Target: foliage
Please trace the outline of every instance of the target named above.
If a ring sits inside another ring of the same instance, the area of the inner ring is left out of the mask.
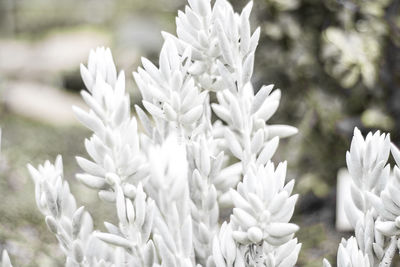
[[[399,5],[397,0],[367,1],[348,0],[338,1],[329,0],[319,1],[306,0],[294,1],[263,0],[255,2],[255,14],[254,19],[261,28],[261,38],[256,57],[264,59],[256,61],[254,83],[258,84],[272,82],[283,89],[286,96],[283,100],[276,117],[299,128],[300,135],[290,140],[288,145],[281,146],[285,154],[295,155],[288,161],[299,184],[310,177],[316,177],[316,184],[327,183],[332,188],[326,194],[317,198],[316,202],[321,203],[323,208],[328,209],[333,195],[337,172],[346,163],[343,156],[355,126],[365,132],[372,129],[378,129],[391,132],[393,142],[399,143],[398,115],[399,61],[398,55],[399,45]],[[306,191],[308,200],[315,194],[312,187]],[[289,7],[285,3],[298,3]]]

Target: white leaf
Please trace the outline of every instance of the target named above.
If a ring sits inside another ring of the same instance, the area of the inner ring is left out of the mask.
[[[120,236],[114,235],[115,234],[103,233],[95,233],[94,235],[101,240],[112,245],[119,246],[127,249],[131,249],[133,244],[128,240]]]
[[[352,183],[350,188],[351,194],[352,199],[355,205],[359,210],[363,211],[364,209],[364,200],[361,192],[355,187],[353,183]]]
[[[268,205],[268,209],[271,213],[272,214],[277,213],[285,203],[288,198],[288,195],[286,191],[282,191],[274,197],[271,202],[269,206]]]
[[[211,13],[211,9],[210,0],[198,0],[197,3],[198,11],[201,16],[206,17]]]
[[[111,50],[108,48],[106,48],[105,53],[105,61],[104,63],[107,70],[106,75],[106,77],[104,77],[109,84],[113,86],[115,85],[116,77],[116,70],[114,62],[112,57]]]
[[[324,258],[323,261],[323,267],[331,267],[331,265],[328,260]]]
[[[298,133],[298,129],[295,127],[287,125],[268,125],[268,128],[269,136],[272,137],[278,136],[280,138],[286,138],[294,135]]]
[[[239,130],[242,130],[243,126],[243,118],[239,104],[237,100],[234,97],[230,103],[230,111],[233,124],[234,127]]]
[[[162,83],[162,80],[160,79],[161,75],[160,71],[158,70],[156,66],[147,59],[143,57],[141,58],[143,66],[146,71],[153,79],[155,81],[160,84]]]
[[[252,153],[259,153],[257,152],[261,149],[264,142],[264,133],[263,129],[259,129],[255,134],[252,139],[251,142],[251,149]]]
[[[208,176],[210,172],[211,167],[210,158],[210,153],[208,148],[208,144],[206,142],[205,138],[202,138],[200,141],[200,167],[201,171],[204,176]]]
[[[152,267],[156,261],[156,253],[154,245],[152,241],[153,240],[149,240],[146,244],[144,249],[144,253],[143,258],[144,256],[145,266],[148,267]]]
[[[247,212],[239,208],[234,208],[233,210],[233,214],[240,224],[240,225],[243,229],[247,229],[257,224],[257,220],[251,215]]]
[[[274,86],[272,83],[271,85],[265,86],[265,85],[261,87],[261,88],[257,93],[254,98],[251,108],[251,113],[254,114],[259,109],[266,99],[272,90]]]
[[[268,225],[267,230],[270,235],[276,237],[283,237],[295,233],[300,228],[296,225],[291,223],[285,223],[273,222]]]
[[[142,101],[142,102],[144,106],[150,114],[156,117],[163,118],[165,118],[163,111],[158,107],[155,105],[145,100]]]
[[[231,188],[230,191],[231,197],[235,207],[238,208],[242,209],[248,212],[252,212],[252,206],[235,190]]]
[[[135,109],[138,116],[140,120],[141,124],[145,131],[148,136],[152,136],[153,127],[151,124],[150,120],[143,110],[137,105],[135,105]]]
[[[203,112],[203,107],[202,105],[198,105],[184,114],[185,115],[181,116],[180,121],[184,124],[189,125],[194,123],[199,119]]]
[[[267,235],[264,239],[267,243],[273,246],[280,246],[292,239],[292,235],[289,235],[281,237],[276,237],[269,235]]]
[[[279,266],[294,266],[296,264],[301,247],[301,244],[298,244],[289,256],[285,258]],[[325,265],[324,267],[326,267]]]
[[[93,78],[88,69],[82,64],[80,64],[80,73],[83,81],[86,87],[89,91],[91,91],[93,86],[94,82]]]
[[[81,182],[87,186],[93,189],[101,189],[105,187],[106,185],[105,179],[104,178],[88,174],[76,174],[76,178]]]
[[[164,113],[165,111],[165,117],[170,121],[175,121],[177,118],[177,114],[173,108],[167,103],[164,103],[163,108]]]
[[[279,139],[278,137],[274,137],[274,138],[267,142],[257,159],[257,164],[262,165],[266,164],[272,157],[275,153],[279,143]]]
[[[1,261],[2,267],[12,267],[12,265],[7,251],[4,249],[2,253],[2,263]]]
[[[117,215],[119,220],[121,224],[125,227],[128,225],[128,221],[126,207],[126,203],[122,188],[121,187],[120,185],[116,185],[115,188],[116,199]]]
[[[98,194],[99,198],[103,200],[103,201],[110,202],[115,202],[115,193],[111,191],[104,190],[100,190]]]
[[[219,241],[218,237],[214,237],[213,242],[213,257],[216,267],[227,267],[223,258],[220,247],[219,242]]]
[[[126,98],[121,101],[114,112],[112,120],[113,120],[114,124],[114,125],[118,126],[125,121],[129,119],[129,98]]]
[[[184,253],[186,255],[190,255],[191,251],[192,253],[193,246],[192,220],[190,216],[187,216],[187,217],[183,223],[182,228],[182,241]]]
[[[103,119],[106,117],[103,109],[97,101],[86,91],[82,90],[81,93],[81,95],[84,100],[89,107],[102,119]]]
[[[226,139],[228,148],[229,148],[232,153],[236,158],[241,159],[242,157],[242,148],[240,144],[231,130],[227,128],[224,133],[224,135]]]
[[[395,159],[396,165],[400,167],[400,151],[392,142],[391,147],[391,152],[394,159]]]
[[[391,221],[386,221],[384,222],[380,221],[376,223],[376,229],[382,233],[383,234],[389,237],[392,236],[398,235],[400,233],[400,229],[396,227],[395,223]]]
[[[272,116],[276,111],[279,105],[279,101],[275,100],[270,100],[272,101],[265,101],[260,108],[254,115],[255,117],[263,120],[266,121],[270,118],[272,117]]]
[[[378,259],[378,260],[382,260],[383,256],[384,258],[384,253],[383,248],[376,243],[374,243],[372,244],[374,252]]]
[[[248,236],[249,240],[256,244],[260,242],[262,240],[263,236],[263,234],[261,230],[257,227],[250,227],[247,231]]]
[[[81,241],[79,240],[75,240],[72,245],[72,253],[73,257],[76,262],[80,263],[82,262],[84,258],[84,254]]]
[[[45,193],[46,203],[49,210],[53,217],[58,217],[59,213],[59,209],[56,200],[56,196],[54,196],[54,188],[45,180],[42,185],[43,185],[44,193]]]
[[[240,51],[243,56],[247,55],[249,51],[250,43],[250,27],[249,18],[253,3],[249,2],[243,10],[240,16]]]
[[[118,76],[117,80],[114,87],[115,87],[115,94],[117,97],[121,97],[124,96],[125,92],[125,75],[124,71],[121,71]]]
[[[137,189],[137,192],[135,200],[136,218],[135,223],[138,227],[142,227],[143,224],[145,220],[146,210],[146,202],[145,200],[146,196],[144,192],[143,191],[141,184],[140,183]]]
[[[48,228],[53,234],[57,234],[58,232],[58,227],[57,222],[54,218],[54,217],[50,216],[50,215],[45,217],[45,221]]]
[[[171,81],[171,88],[175,91],[180,91],[181,87],[182,87],[183,79],[182,75],[179,71],[175,71],[172,76]]]
[[[166,246],[164,241],[160,235],[155,235],[154,238],[154,240],[158,249],[158,251],[160,254],[163,265],[163,267],[173,267],[177,266],[176,261],[173,255]]]
[[[212,102],[211,106],[214,112],[218,117],[224,121],[229,124],[231,121],[231,116],[228,110],[221,105],[220,105],[213,103]]]
[[[245,59],[243,65],[242,83],[245,84],[248,82],[250,82],[250,80],[253,74],[254,64],[254,52],[251,52]]]
[[[39,171],[30,164],[28,164],[27,167],[31,177],[35,184],[39,183],[39,180],[40,182],[42,176]]]
[[[251,37],[250,42],[250,46],[249,51],[255,52],[254,51],[256,50],[260,36],[260,27],[256,27],[258,28],[256,29]]]
[[[236,88],[235,80],[233,77],[232,73],[230,73],[223,63],[218,60],[217,63],[218,71],[222,78],[222,80],[226,87],[233,93],[237,91],[237,86]]]
[[[125,198],[126,212],[126,216],[128,220],[128,221],[132,226],[135,220],[135,210],[133,204],[131,200],[127,198]]]
[[[216,24],[216,28],[217,34],[219,41],[219,45],[224,59],[226,63],[233,67],[234,63],[232,52],[232,49],[224,30],[220,21],[217,21]]]
[[[72,234],[74,238],[77,238],[79,234],[82,225],[82,221],[84,212],[84,208],[82,205],[80,208],[75,211],[72,217]]]
[[[75,106],[73,106],[73,110],[78,120],[88,128],[100,136],[103,136],[105,127],[104,126],[104,125],[99,118],[92,113],[88,113],[79,108]]]

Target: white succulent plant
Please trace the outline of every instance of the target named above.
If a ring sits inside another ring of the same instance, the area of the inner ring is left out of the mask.
[[[391,266],[394,254],[398,248],[398,240],[400,232],[398,226],[400,208],[397,193],[399,184],[399,170],[396,165],[392,173],[390,166],[387,162],[391,151],[397,165],[400,154],[398,149],[391,143],[389,135],[381,134],[378,130],[375,134],[369,133],[364,140],[360,131],[356,127],[350,149],[346,156],[348,169],[352,178],[351,189],[351,202],[346,204],[346,214],[355,231],[355,236],[343,242],[339,245],[337,260],[338,266]],[[331,265],[324,259],[324,266],[328,267]]]
[[[143,58],[141,67],[133,75],[142,95],[144,110],[140,106],[135,107],[138,120],[130,113],[130,99],[125,88],[125,76],[122,70],[118,75],[110,49],[99,48],[90,52],[88,66],[81,65],[81,75],[87,90],[82,90],[82,96],[88,107],[88,112],[74,106],[76,117],[94,133],[84,143],[89,158],[77,157],[77,161],[84,172],[76,175],[77,180],[98,192],[99,199],[115,204],[116,222],[104,222],[108,233],[93,231],[92,219],[83,207],[77,208],[76,201],[64,179],[61,156],[52,164],[48,161],[36,168],[28,166],[35,185],[36,204],[45,218],[49,230],[54,233],[66,257],[66,266],[96,266],[201,267],[291,267],[296,264],[301,245],[294,236],[299,227],[290,222],[298,196],[292,194],[295,181],[286,182],[286,162],[275,165],[271,160],[281,139],[295,134],[298,129],[285,125],[269,125],[268,121],[278,108],[281,95],[280,89],[273,90],[274,85],[262,86],[256,94],[251,83],[255,52],[260,34],[259,28],[251,33],[249,19],[252,6],[251,1],[239,15],[226,0],[218,0],[212,5],[210,0],[190,0],[184,11],[177,13],[177,37],[163,32],[165,40],[157,66]],[[355,231],[355,236],[339,245],[337,266],[389,266],[395,252],[400,231],[400,201],[398,197],[400,182],[400,170],[396,165],[393,177],[387,162],[390,152],[389,135],[369,134],[365,140],[356,128],[347,161],[352,180],[352,202],[347,205],[347,213]],[[11,266],[8,254],[4,250],[1,267]],[[219,212],[233,207],[233,212],[228,221]],[[392,145],[392,154],[400,166],[400,152]],[[210,95],[216,96],[216,102],[212,104]],[[138,122],[142,126],[143,132],[138,131]],[[324,267],[331,266],[325,259]]]
[[[77,208],[75,198],[70,192],[68,183],[63,178],[63,167],[61,157],[57,157],[56,161],[54,165],[47,161],[36,169],[29,165],[28,167],[35,184],[35,189],[36,203],[41,213],[45,216],[45,220],[49,230],[55,235],[61,248],[66,256],[66,266],[97,266],[97,259],[107,258],[113,252],[95,237],[93,230],[93,224],[91,216],[84,210],[84,207]]]
[[[37,169],[28,165],[36,188],[36,201],[40,211],[45,215],[48,227],[56,236],[67,258],[66,266],[243,266],[294,266],[301,247],[293,237],[298,227],[290,222],[297,196],[290,196],[294,185],[293,181],[285,185],[286,162],[275,169],[271,160],[281,138],[296,134],[297,128],[284,125],[268,125],[267,121],[277,110],[281,94],[279,90],[272,91],[273,86],[263,86],[255,95],[251,81],[255,53],[260,33],[259,29],[251,33],[249,19],[252,3],[248,4],[239,15],[226,0],[218,0],[212,5],[210,1],[190,0],[184,12],[179,12],[177,20],[177,37],[163,32],[165,40],[157,67],[144,57],[141,66],[133,75],[142,95],[144,110],[138,106],[134,107],[144,132],[138,132],[138,122],[130,113],[130,100],[125,88],[125,74],[117,71],[109,48],[99,48],[90,52],[88,66],[81,65],[81,75],[87,90],[82,91],[82,96],[88,107],[88,111],[74,107],[75,116],[94,133],[84,142],[89,158],[77,157],[77,161],[84,172],[76,175],[77,180],[98,192],[99,198],[115,205],[117,222],[105,223],[107,233],[94,231],[90,215],[82,207],[78,209],[63,175],[61,156],[52,164],[48,161]],[[220,225],[220,210],[234,206],[234,211],[231,220]],[[217,102],[211,104],[210,94],[216,94]],[[217,116],[217,120],[212,120],[213,113]]]
[[[339,246],[338,253],[338,258],[337,267],[369,267],[371,266],[367,255],[362,252],[359,248],[356,240],[354,237],[350,237],[347,241],[343,239]],[[323,267],[331,267],[330,263],[324,259]]]
[[[289,223],[294,211],[294,207],[298,195],[290,196],[294,185],[294,180],[285,185],[286,171],[286,163],[281,164],[274,170],[273,163],[268,162],[266,166],[262,165],[257,168],[252,166],[254,170],[249,170],[245,175],[242,182],[237,186],[237,190],[231,189],[233,202],[235,207],[231,219],[235,230],[233,234],[234,239],[239,243],[244,245],[255,244],[265,242],[273,246],[278,246],[287,242],[293,238],[293,234],[298,230],[298,226],[294,224]]]

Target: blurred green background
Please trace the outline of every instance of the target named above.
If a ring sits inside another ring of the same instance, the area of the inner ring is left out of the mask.
[[[272,83],[282,90],[282,103],[272,122],[290,124],[299,128],[299,134],[282,142],[275,161],[288,159],[289,167],[288,178],[296,178],[296,191],[301,194],[294,219],[302,228],[297,235],[303,246],[297,266],[321,266],[322,257],[326,257],[334,263],[337,246],[342,236],[349,237],[350,232],[338,232],[335,228],[336,177],[339,169],[345,166],[345,156],[355,125],[365,132],[378,129],[390,133],[395,144],[400,141],[400,0],[254,0],[252,25],[261,27],[260,45],[257,51],[254,81],[255,88]],[[2,153],[0,164],[0,251],[7,247],[15,266],[62,266],[63,258],[52,235],[47,232],[44,220],[35,207],[33,185],[28,176],[25,166],[28,162],[38,164],[59,154],[63,155],[66,174],[79,201],[88,208],[96,219],[96,228],[102,228],[100,223],[106,216],[109,206],[98,208],[96,195],[79,185],[73,178],[78,169],[73,156],[84,154],[83,141],[90,133],[79,126],[72,114],[70,105],[82,105],[78,93],[83,87],[79,74],[79,62],[86,62],[89,50],[99,45],[111,47],[118,67],[128,74],[137,69],[141,55],[156,61],[162,43],[161,30],[175,33],[174,19],[178,10],[185,6],[184,0],[70,0],[66,1],[46,0],[0,0],[0,124],[3,130]],[[138,103],[140,99],[131,76],[127,75],[127,85],[132,97],[132,103]],[[235,9],[239,11],[247,1],[232,0]]]

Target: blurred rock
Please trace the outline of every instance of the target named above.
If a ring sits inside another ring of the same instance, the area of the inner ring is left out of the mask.
[[[81,24],[101,24],[115,16],[114,10],[120,1],[106,0],[72,0],[64,1],[42,0],[2,0],[0,2],[0,16],[0,34],[4,33],[10,36],[14,34],[22,34],[32,36],[36,36],[51,29],[58,28],[75,26]],[[1,14],[4,11],[5,15]]]
[[[110,38],[105,34],[97,31],[86,29],[76,29],[69,31],[64,31],[50,34],[45,38],[39,41],[33,43],[18,39],[14,40],[0,40],[0,73],[7,78],[29,79],[42,81],[52,79],[62,72],[77,68],[81,62],[86,62],[90,50],[99,46],[108,46],[110,43]]]
[[[85,106],[79,95],[69,93],[62,90],[38,83],[28,82],[16,82],[7,84],[7,90],[3,90],[3,99],[7,108],[9,108],[14,113],[57,126],[66,126],[79,124],[72,111],[72,105],[83,107]]]

